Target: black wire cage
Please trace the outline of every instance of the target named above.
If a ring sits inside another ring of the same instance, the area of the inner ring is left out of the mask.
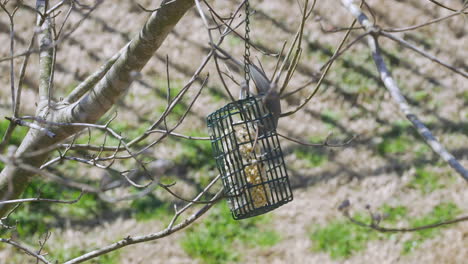
[[[225,192],[234,219],[242,219],[266,213],[292,200],[293,196],[283,156],[275,126],[275,122],[273,116],[264,106],[261,99],[253,97],[230,103],[207,117],[208,126],[217,166],[221,174]]]

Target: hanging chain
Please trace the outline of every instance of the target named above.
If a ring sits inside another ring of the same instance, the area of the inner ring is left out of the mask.
[[[250,63],[251,65],[250,58],[250,7],[249,0],[246,0],[245,5],[245,16],[246,14],[245,23],[245,46],[244,61],[244,65],[245,81],[247,89],[248,89],[247,96],[248,98],[250,95],[249,89],[250,77]]]

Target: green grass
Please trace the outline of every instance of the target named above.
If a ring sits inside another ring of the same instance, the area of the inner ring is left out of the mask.
[[[377,85],[375,83],[372,79],[366,77],[358,72],[347,70],[337,71],[342,73],[341,77],[343,81],[339,83],[343,86],[345,92],[352,94],[368,94],[376,90]]]
[[[460,209],[453,203],[442,203],[434,207],[434,208],[431,212],[424,216],[416,218],[411,221],[410,226],[415,227],[423,226],[445,221],[453,219],[456,216],[461,213]],[[427,229],[415,232],[410,240],[405,241],[403,245],[402,254],[408,254],[416,249],[421,244],[426,240],[434,237],[441,231],[439,230],[445,227],[435,228]]]
[[[341,120],[344,114],[340,111],[335,109],[325,109],[321,111],[320,116],[321,121],[322,121],[327,129],[331,132],[336,132],[333,130],[338,130],[336,129],[339,125],[340,118]],[[339,135],[334,134],[334,137],[339,136]]]
[[[328,160],[327,154],[323,152],[316,149],[309,148],[305,147],[300,147],[296,149],[295,148],[294,152],[297,158],[303,160],[307,161],[309,166],[313,167],[317,167],[326,163]]]
[[[412,145],[414,142],[414,140],[407,136],[403,135],[396,138],[387,138],[383,140],[383,142],[378,145],[378,150],[381,155],[394,154],[402,154],[407,152],[411,149]]]
[[[9,143],[14,145],[18,146],[20,145],[28,130],[26,127],[18,126],[17,125],[12,135]],[[0,139],[2,139],[7,129],[10,122],[7,120],[0,120]]]
[[[411,94],[411,96],[416,102],[421,103],[429,101],[431,99],[431,95],[426,91],[422,90],[423,91],[416,91]]]
[[[341,115],[340,113],[329,109],[326,109],[321,112],[321,117],[322,121],[323,121],[332,125],[338,121],[340,119]]]
[[[343,259],[348,258],[354,254],[367,248],[367,243],[373,240],[380,239],[390,239],[399,234],[395,233],[380,233],[368,228],[362,227],[345,220],[334,220],[324,226],[315,226],[310,234],[310,238],[313,242],[313,251],[319,251],[326,252],[334,259]],[[453,218],[460,213],[460,209],[453,203],[441,203],[433,208],[431,212],[426,215],[410,220],[407,226],[414,227],[423,226],[449,220]],[[399,222],[404,221],[408,214],[408,209],[403,206],[394,206],[384,205],[377,211],[383,215],[382,226],[390,227]],[[440,231],[442,227],[418,231],[413,233],[410,239],[403,242],[402,254],[408,254],[414,250],[427,239],[435,237]],[[370,217],[364,213],[357,213],[354,218],[365,223],[370,223]]]
[[[16,126],[16,127],[11,136],[10,140],[9,145],[13,145],[18,146],[20,145],[28,130],[26,127]],[[10,122],[7,120],[0,120],[0,141],[2,140]],[[0,162],[0,172],[4,167],[4,163]]]
[[[324,226],[315,226],[310,234],[310,238],[313,242],[313,251],[321,251],[326,252],[334,259],[348,258],[355,253],[363,250],[367,247],[367,243],[371,240],[378,238],[378,233],[377,233],[370,229],[362,227],[345,220],[335,220]],[[370,219],[361,215],[358,215],[354,217],[368,223]]]
[[[12,225],[17,222],[17,227],[16,231],[1,229],[0,234],[4,235],[8,233],[15,232],[22,238],[26,238],[43,234],[52,227],[60,223],[61,219],[66,218],[72,220],[90,220],[95,218],[98,213],[108,209],[108,205],[98,199],[97,195],[93,194],[85,194],[77,203],[71,204],[61,204],[41,202],[33,203],[23,203],[9,218],[8,224]],[[66,200],[72,200],[79,196],[79,192],[74,190],[70,190],[56,183],[43,181],[36,178],[29,185],[24,192],[21,197],[26,198],[39,197],[44,198]]]
[[[159,199],[152,193],[138,199],[132,201],[131,204],[132,211],[137,221],[144,221],[152,219],[157,219],[166,222],[170,219],[171,215],[171,209],[169,204],[164,202]]]
[[[408,187],[420,190],[423,194],[427,194],[432,192],[437,189],[444,187],[444,185],[440,183],[440,176],[435,174],[435,173],[423,168],[417,168],[416,170],[416,174],[413,179],[409,182]]]
[[[127,122],[121,122],[115,121],[111,123],[110,127],[115,131],[123,136],[128,139],[132,139],[143,134],[148,128],[152,124],[148,123],[142,123],[135,125],[128,124]]]
[[[414,147],[415,141],[414,137],[415,133],[408,121],[402,120],[393,123],[391,128],[387,133],[382,134],[383,140],[377,147],[379,154],[384,156],[387,155],[403,154],[409,151]]]
[[[199,224],[189,229],[181,242],[182,248],[192,257],[197,258],[208,264],[215,263],[240,262],[242,259],[243,252],[249,248],[258,246],[263,247],[269,247],[274,245],[279,242],[281,238],[278,233],[269,228],[270,219],[266,215],[237,221],[233,220],[226,204],[222,203],[213,208],[210,215]]]
[[[176,104],[174,108],[170,112],[167,116],[166,120],[173,122],[180,119],[183,116],[187,109],[186,108],[183,104]],[[165,104],[158,104],[157,108],[156,106],[156,111],[160,114],[164,113],[165,109],[166,111],[167,105]]]
[[[61,89],[59,90],[63,91],[63,94],[66,95],[67,95],[73,91],[73,89],[75,89],[79,84],[79,82],[74,81],[70,83]]]
[[[227,99],[225,98],[228,98],[222,91],[223,88],[221,87],[208,87],[208,92],[211,97],[215,103],[216,102],[222,101]]]
[[[387,223],[392,224],[396,223],[399,221],[403,220],[403,218],[407,216],[408,210],[405,206],[397,206],[393,207],[386,204],[385,204],[380,208],[379,212],[380,211],[384,217],[383,221]]]
[[[435,41],[426,34],[421,32],[414,31],[412,35],[408,34],[404,36],[404,39],[410,42],[416,43],[419,47],[420,46],[424,47],[424,49],[429,50],[435,45]]]
[[[417,158],[420,159],[430,159],[431,155],[433,155],[432,149],[428,146],[421,140],[419,143],[415,144],[414,147],[414,152]]]
[[[227,42],[229,46],[234,47],[240,47],[238,46],[243,45],[243,43],[241,39],[235,36],[230,36],[227,38]]]
[[[468,102],[468,91],[464,90],[466,91],[461,92],[459,95],[460,97],[464,99],[465,102]]]
[[[171,122],[175,122],[177,120],[181,118],[186,111],[186,102],[189,94],[185,94],[183,98],[179,101],[168,115],[166,119]],[[171,82],[170,98],[172,100],[180,93],[183,88],[183,83],[179,81]],[[163,90],[167,97],[167,81],[158,79],[156,81],[156,86],[161,87],[165,87],[160,90]],[[167,106],[167,102],[157,104],[156,111],[157,113],[162,114],[166,110]]]
[[[342,61],[338,62],[336,70],[337,76],[336,82],[342,87],[343,92],[350,94],[360,95],[360,100],[369,101],[374,99],[372,95],[377,91],[379,86],[373,77],[373,70],[368,62],[371,60],[370,54],[365,52],[356,52],[351,55],[349,54],[345,54]]]
[[[184,165],[190,168],[194,169],[211,168],[209,169],[215,168],[216,164],[215,160],[213,157],[212,150],[211,141],[207,140],[195,140],[179,139],[171,138],[172,141],[177,141],[182,143],[181,153],[176,157],[175,162],[178,164]],[[187,135],[192,136],[207,136],[195,131],[196,132],[188,132]]]
[[[421,160],[428,159],[432,158],[433,154],[429,146],[426,145],[417,132],[412,126],[410,122],[406,120],[400,120],[393,123],[390,130],[380,135],[383,139],[382,142],[377,145],[377,151],[380,155],[385,156],[392,155],[396,157],[400,154],[409,153],[414,154],[416,158]]]

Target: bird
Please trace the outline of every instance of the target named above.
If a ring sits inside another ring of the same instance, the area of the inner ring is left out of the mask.
[[[256,89],[256,95],[264,103],[259,117],[265,116],[264,111],[271,113],[271,118],[260,118],[260,122],[241,120],[234,121],[232,128],[226,128],[225,135],[233,134],[235,138],[235,142],[231,142],[231,137],[227,137],[223,142],[223,148],[227,150],[238,148],[238,152],[241,156],[236,158],[232,151],[228,153],[225,158],[225,170],[227,173],[227,183],[231,194],[243,197],[232,205],[233,210],[238,210],[242,214],[254,208],[260,208],[268,205],[273,202],[271,195],[272,190],[270,188],[271,173],[267,171],[267,166],[266,162],[277,162],[274,160],[266,161],[271,154],[271,150],[267,149],[259,142],[256,141],[263,135],[269,137],[273,135],[268,133],[276,130],[281,112],[280,96],[276,90],[276,82],[271,82],[261,68],[251,63],[248,66],[249,74],[255,85]],[[228,53],[217,45],[213,45],[223,58],[232,61],[241,71],[245,69],[245,64]],[[240,157],[243,174],[246,180],[240,182],[235,175],[237,168]],[[240,100],[245,98],[249,92],[249,88],[245,82],[241,86]],[[243,194],[246,190],[249,194]]]
[[[277,128],[279,118],[281,114],[281,109],[280,96],[276,90],[276,83],[270,81],[263,70],[257,66],[252,63],[248,65],[251,78],[254,82],[257,89],[257,96],[261,98],[266,109],[272,114],[273,120],[272,124],[264,124],[266,127],[266,131],[270,131]],[[237,66],[242,70],[244,69],[245,65],[244,63],[236,59],[227,52],[217,45],[213,45],[222,55],[232,61]],[[242,87],[241,92],[241,97],[245,97],[245,91],[249,91],[248,87]]]

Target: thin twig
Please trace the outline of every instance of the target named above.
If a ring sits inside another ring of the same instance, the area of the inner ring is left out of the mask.
[[[344,216],[353,223],[362,227],[369,228],[381,232],[415,232],[430,229],[462,222],[464,221],[468,221],[468,216],[465,216],[446,221],[442,221],[431,224],[421,226],[404,228],[394,228],[384,227],[379,224],[384,219],[381,214],[372,212],[370,209],[370,206],[365,206],[370,216],[371,222],[370,224],[366,223],[351,216],[350,212],[351,204],[349,200],[344,200],[338,208],[339,212],[340,210]]]
[[[28,127],[42,132],[46,134],[48,137],[53,138],[57,135],[48,129],[43,127],[42,127],[35,123],[30,123],[23,120],[20,119],[22,118],[14,118],[6,117],[4,118],[8,120],[11,122],[15,123],[16,125]]]
[[[433,0],[427,0],[441,7],[454,12],[457,12],[457,10],[449,7],[437,1]]]
[[[50,43],[49,44],[38,49],[28,50],[15,54],[15,55],[2,58],[0,58],[0,62],[1,62],[36,53],[39,53],[43,51],[51,48],[58,45],[68,39],[79,27],[91,14],[103,1],[104,0],[97,0],[96,2],[82,18],[76,23],[75,24],[69,32],[65,34],[62,38],[57,41]],[[33,8],[33,9],[38,15],[41,20],[40,21],[45,18],[44,15]],[[77,4],[76,0],[75,1]]]
[[[416,29],[430,25],[459,15],[464,13],[461,11],[457,11],[459,12],[453,13],[451,14],[443,17],[437,18],[421,24],[407,27],[399,28],[393,28],[383,29],[383,31],[388,32],[401,32],[408,31]],[[464,10],[468,7],[466,7],[462,10]]]
[[[354,140],[357,138],[357,135],[354,135],[343,142],[341,143],[330,143],[330,139],[333,133],[329,133],[323,143],[307,143],[284,135],[277,132],[278,136],[279,136],[288,140],[296,143],[301,145],[315,147],[344,147],[349,145]]]
[[[37,252],[38,255],[41,255],[41,251],[42,251],[45,245],[51,236],[52,233],[48,231],[44,234],[44,238],[42,242],[39,238],[39,243],[40,247],[38,251]],[[36,264],[38,264],[40,260],[38,258],[36,261]]]
[[[335,60],[347,51],[351,47],[362,39],[370,33],[368,33],[367,32],[360,35],[353,40],[344,48],[339,51],[341,52],[335,53],[322,67],[321,65],[320,71],[321,71],[330,63],[334,60]]]
[[[15,88],[14,90],[15,82],[14,61],[13,57],[14,53],[14,48],[15,40],[14,42],[15,35],[14,20],[14,16],[19,7],[18,5],[11,13],[10,13],[4,4],[0,3],[0,7],[2,8],[9,18],[10,26],[10,58],[11,56],[10,63],[10,80],[11,96],[11,100],[12,112],[14,112],[15,104],[16,106],[15,99]]]
[[[146,235],[138,236],[133,237],[129,236],[119,241],[102,248],[92,251],[83,255],[67,261],[63,264],[74,264],[83,262],[110,252],[124,247],[130,245],[154,240],[165,237],[184,228],[192,223],[200,217],[210,209],[215,203],[211,203],[204,206],[193,214],[180,224],[167,228],[159,232]],[[221,189],[211,200],[217,200],[222,195],[223,191]]]
[[[377,224],[367,224],[354,218],[349,215],[345,214],[350,221],[360,226],[373,229],[374,230],[381,232],[413,232],[430,229],[453,224],[465,221],[468,221],[468,216],[466,216],[446,221],[439,222],[427,225],[415,227],[403,228],[394,228],[384,227]]]
[[[6,243],[11,245],[23,251],[27,254],[34,257],[42,262],[46,264],[52,264],[52,262],[49,262],[45,257],[41,255],[36,253],[35,250],[29,248],[10,239],[0,238],[0,242]]]
[[[72,200],[61,200],[55,199],[39,198],[28,198],[18,199],[12,200],[0,201],[0,205],[7,204],[13,204],[29,202],[45,202],[58,203],[69,204],[73,204],[79,201],[85,193],[85,192],[82,191],[76,199]]]
[[[281,117],[284,117],[289,116],[294,114],[304,107],[315,95],[318,91],[326,77],[330,69],[333,64],[334,60],[332,60],[326,67],[321,76],[319,80],[311,94],[307,97],[303,103],[302,103],[297,107],[295,109],[285,113],[281,114]],[[332,56],[333,57],[337,55],[340,51],[350,34],[356,22],[356,20],[354,20],[337,48]]]
[[[468,73],[458,69],[451,65],[438,59],[438,58],[415,46],[405,40],[391,34],[381,30],[380,35],[384,36],[400,44],[405,47],[410,49],[438,64],[443,66],[456,73],[466,78],[468,78]]]

